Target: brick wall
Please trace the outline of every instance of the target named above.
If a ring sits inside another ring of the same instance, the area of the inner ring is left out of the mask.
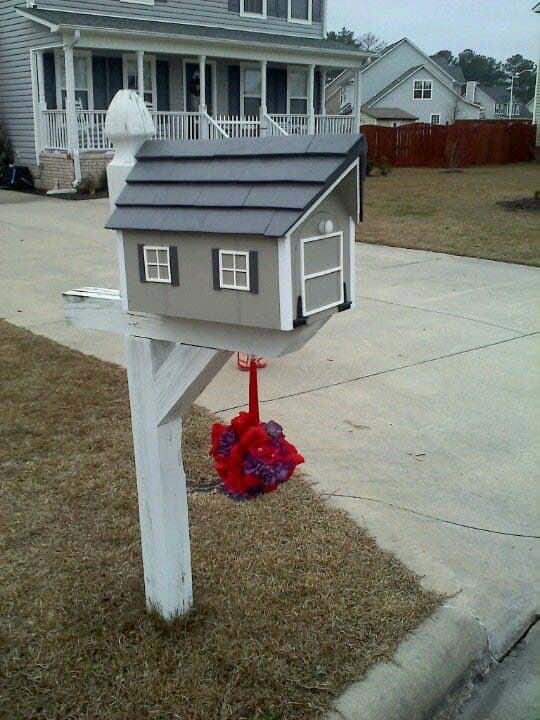
[[[40,167],[35,169],[34,176],[36,187],[43,190],[64,189],[71,188],[75,178],[73,159],[66,154],[43,153],[40,159]],[[111,154],[96,153],[81,155],[81,178],[92,177],[95,181],[99,181],[101,174],[112,158]]]

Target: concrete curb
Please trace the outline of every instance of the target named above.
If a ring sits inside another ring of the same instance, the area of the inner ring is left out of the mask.
[[[446,698],[458,689],[469,672],[474,668],[483,669],[488,665],[490,657],[487,631],[475,617],[461,609],[449,605],[445,605],[400,644],[393,661],[373,668],[363,681],[353,684],[333,703],[332,708],[325,716],[326,720],[430,720]]]

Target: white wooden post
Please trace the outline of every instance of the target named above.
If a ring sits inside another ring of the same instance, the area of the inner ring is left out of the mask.
[[[206,90],[206,56],[201,55],[199,58],[200,93],[199,103],[200,133],[201,139],[207,139],[209,134],[209,128],[207,119]]]
[[[75,83],[74,66],[73,43],[67,43],[64,47],[65,77],[66,81],[66,114],[68,149],[73,155],[75,178],[75,183],[79,182],[81,178],[79,147],[78,124],[75,100]]]
[[[361,118],[361,68],[355,68],[354,85],[354,125],[353,132],[357,133],[360,132]]]
[[[137,89],[142,99],[144,100],[144,93],[145,89],[144,84],[144,51],[138,50],[136,53],[137,79]]]
[[[315,91],[314,93],[315,85],[315,66],[310,64],[308,75],[308,123],[308,134],[315,134],[315,116],[314,99]]]
[[[267,123],[268,106],[267,105],[267,61],[262,59],[260,64],[261,80],[261,96],[260,119],[261,136],[266,136],[268,132]]]

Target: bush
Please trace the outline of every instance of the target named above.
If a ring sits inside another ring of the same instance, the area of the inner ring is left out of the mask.
[[[76,190],[78,194],[83,195],[94,195],[96,192],[96,184],[95,180],[91,176],[87,176],[82,178],[76,186]]]
[[[385,177],[391,173],[392,168],[387,158],[384,157],[383,156],[377,164],[378,167],[380,172],[380,175]]]
[[[1,123],[0,126],[0,177],[2,176],[10,164],[14,163],[14,152],[13,147],[5,129]]]
[[[376,166],[375,165],[374,161],[370,160],[367,160],[366,165],[366,176],[369,176],[374,168]]]

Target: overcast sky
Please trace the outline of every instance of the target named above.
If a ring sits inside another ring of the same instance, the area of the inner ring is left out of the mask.
[[[366,32],[372,32],[388,43],[406,36],[430,55],[441,49],[449,49],[456,53],[465,48],[471,48],[483,54],[490,55],[503,60],[517,52],[537,62],[540,48],[540,15],[530,12],[536,0],[329,0],[329,29],[339,29],[344,26],[354,30],[358,36]]]

